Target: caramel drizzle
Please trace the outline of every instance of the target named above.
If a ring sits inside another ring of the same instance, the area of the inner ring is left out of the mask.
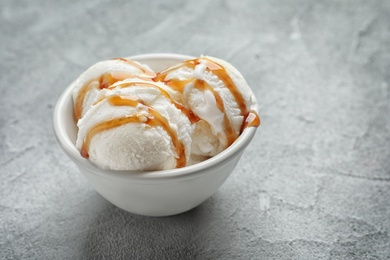
[[[250,127],[256,127],[260,125],[260,118],[255,112],[251,111],[250,111],[244,119],[243,123],[241,127],[240,132],[241,133],[243,132],[245,128]]]
[[[195,87],[203,92],[207,90],[211,92],[214,96],[218,109],[224,114],[224,118],[223,122],[225,130],[225,132],[227,140],[227,146],[230,146],[234,141],[237,137],[237,135],[230,123],[226,113],[225,114],[225,109],[223,101],[220,95],[216,92],[214,88],[211,87],[208,83],[203,80],[196,79],[194,83]]]
[[[153,79],[156,81],[162,81],[175,90],[183,93],[185,87],[188,83],[193,81],[196,88],[202,91],[208,90],[212,92],[215,98],[218,108],[224,115],[224,122],[225,132],[227,139],[227,145],[229,146],[238,136],[232,128],[227,116],[221,96],[210,86],[205,81],[197,79],[197,80],[192,79],[183,81],[176,79],[165,80],[166,76],[171,72],[180,68],[187,67],[193,69],[200,63],[200,58],[192,60],[188,60],[176,66],[167,69],[157,74],[157,76]],[[240,135],[246,127],[256,127],[260,125],[260,119],[255,111],[249,111],[246,105],[245,100],[224,68],[220,65],[206,58],[201,58],[206,61],[206,70],[217,76],[229,90],[233,96],[241,112],[240,113],[244,118],[243,122],[240,128]]]
[[[149,70],[141,65],[137,63],[132,60],[130,60],[122,58],[115,58],[111,60],[119,60],[129,64],[137,68],[141,71],[146,75],[151,78],[153,78],[157,75],[156,74],[155,72]]]
[[[108,87],[113,84],[126,78],[131,78],[135,76],[129,75],[124,78],[114,78],[111,73],[104,73],[99,77],[91,80],[84,84],[80,90],[76,99],[74,106],[74,115],[76,122],[81,118],[83,110],[83,106],[86,94],[93,88],[96,81],[99,85],[98,86],[99,89],[103,89]],[[143,67],[139,64],[133,61],[122,58],[115,58],[111,60],[118,60],[129,64],[143,72],[147,77],[142,77],[142,79],[149,80],[157,75],[155,73]]]
[[[176,168],[180,168],[185,166],[186,164],[185,148],[182,142],[180,142],[176,133],[170,126],[168,120],[164,117],[158,112],[152,108],[146,105],[140,100],[135,100],[125,99],[119,96],[112,96],[107,99],[110,104],[114,106],[130,106],[135,107],[139,104],[145,105],[149,114],[145,117],[140,115],[129,115],[125,117],[117,118],[102,122],[96,125],[90,129],[85,138],[81,150],[81,155],[85,158],[89,158],[88,152],[91,140],[97,134],[103,131],[118,127],[125,124],[132,123],[143,123],[151,127],[156,127],[160,126],[167,132],[170,137],[175,148],[177,154],[176,161]]]
[[[74,116],[76,121],[77,121],[81,118],[83,109],[84,100],[87,93],[97,84],[99,89],[103,89],[122,79],[117,79],[112,76],[111,73],[104,73],[100,77],[91,80],[85,84],[84,85],[79,92],[74,105]]]
[[[109,87],[109,89],[114,89],[112,88],[118,87],[123,88],[140,86],[145,87],[149,87],[154,88],[159,90],[163,96],[167,98],[177,109],[181,110],[183,114],[185,114],[190,121],[191,123],[195,123],[199,121],[200,119],[199,117],[195,115],[192,111],[186,108],[182,105],[174,100],[168,92],[153,82],[141,82],[134,81],[130,82],[122,82],[114,86]]]

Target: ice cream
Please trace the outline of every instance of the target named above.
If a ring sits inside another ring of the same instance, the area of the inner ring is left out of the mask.
[[[255,110],[256,102],[252,92],[242,75],[231,64],[219,59],[201,56],[166,69],[156,74],[145,65],[123,59],[106,61],[96,64],[86,71],[74,82],[74,100],[75,116],[79,130],[76,145],[83,157],[87,158],[100,167],[116,170],[161,170],[185,167],[216,155],[231,145],[246,127],[258,126],[260,122]]]
[[[175,106],[169,95],[165,93],[163,84],[139,79],[128,79],[123,81],[117,82],[108,88],[101,91],[97,96],[97,103],[90,108],[82,119],[78,121],[79,132],[76,147],[81,150],[83,156],[87,157],[96,164],[104,168],[119,170],[144,170],[171,169],[185,166],[190,155],[191,137],[193,129],[187,116]]]
[[[156,74],[147,66],[134,61],[122,58],[113,59],[99,62],[89,68],[72,83],[73,92],[74,114],[76,121],[80,119],[93,104],[99,91],[109,86],[118,81],[128,78],[134,77],[149,78],[153,78]]]
[[[195,125],[191,153],[195,155],[204,156],[214,156],[232,144],[246,126],[259,124],[259,119],[254,110],[255,104],[255,100],[251,90],[244,78],[239,71],[230,64],[225,61],[211,57],[202,57],[193,60],[189,60],[160,72],[154,80],[163,82],[171,88],[174,92],[179,92],[172,95],[178,99],[200,119]]]

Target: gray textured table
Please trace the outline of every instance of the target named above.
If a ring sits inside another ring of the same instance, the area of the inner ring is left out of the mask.
[[[94,1],[75,3],[71,1],[24,1],[2,0],[0,4],[0,73],[1,77],[0,116],[0,258],[9,259],[307,259],[390,259],[390,1],[174,1]],[[254,90],[260,104],[261,127],[232,175],[214,196],[192,211],[172,217],[160,218],[143,217],[122,211],[109,203],[94,191],[59,147],[52,132],[52,115],[56,100],[69,83],[91,64],[103,59],[152,52],[169,52],[193,55],[207,54],[228,60],[243,73]]]

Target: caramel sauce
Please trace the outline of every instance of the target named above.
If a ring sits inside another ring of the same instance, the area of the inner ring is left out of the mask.
[[[174,90],[179,91],[177,92],[183,93],[184,89],[185,86],[189,83],[195,80],[193,79],[184,80],[174,79],[170,79],[169,81],[163,82],[167,85]]]
[[[171,139],[176,151],[177,155],[176,161],[177,163],[176,168],[180,168],[186,166],[185,146],[180,142],[176,133],[170,126],[166,118],[162,116],[159,112],[150,107],[146,107],[149,114],[148,116],[133,115],[129,115],[125,117],[112,119],[98,124],[93,127],[87,134],[84,140],[81,151],[81,155],[85,158],[89,158],[88,150],[92,138],[97,134],[103,131],[118,127],[125,124],[132,123],[143,123],[151,127],[161,127],[167,132]],[[135,100],[125,99],[119,96],[112,96],[108,97],[108,101],[111,105],[116,106],[130,106],[135,107],[139,104],[145,105],[141,100]]]
[[[257,127],[259,126],[261,122],[260,118],[255,111],[250,111],[245,117],[242,125],[240,131],[240,135],[244,130],[245,128],[250,127]]]
[[[86,95],[97,83],[99,89],[103,89],[106,88],[116,82],[121,80],[123,79],[117,79],[112,76],[111,73],[104,73],[99,77],[91,80],[84,85],[79,92],[74,105],[74,116],[77,122],[80,119],[82,114],[84,101]]]
[[[108,87],[118,81],[119,80],[115,78],[109,73],[104,73],[99,79],[99,89],[103,89]]]
[[[85,84],[80,90],[75,102],[74,109],[74,115],[76,122],[81,118],[83,107],[84,100],[86,95],[93,87],[95,82],[99,82],[98,89],[102,89],[106,88],[115,83],[124,79],[126,79],[122,77],[118,78],[113,77],[111,73],[104,73],[99,77],[91,80]],[[149,80],[157,75],[155,73],[145,68],[139,64],[133,61],[122,58],[116,58],[112,60],[119,60],[131,65],[135,67],[144,73],[148,77],[142,77],[142,79]],[[133,76],[127,74],[126,78],[132,78]]]
[[[156,75],[156,73],[145,68],[141,65],[131,60],[126,59],[122,58],[115,58],[112,60],[119,60],[127,63],[133,66],[134,67],[138,68],[140,70],[146,75],[151,78],[154,78]]]
[[[146,87],[150,87],[158,89],[164,97],[165,97],[178,109],[182,111],[187,117],[190,121],[191,123],[195,123],[199,121],[200,119],[199,117],[195,115],[192,111],[186,108],[182,105],[174,100],[165,90],[153,82],[138,82],[135,81],[131,82],[124,82],[119,84],[115,86],[110,87],[110,89],[120,86],[122,88],[138,86]]]
[[[194,83],[196,88],[204,92],[204,91],[208,90],[209,91],[213,94],[216,101],[217,108],[224,114],[224,118],[223,123],[225,130],[225,134],[227,138],[227,146],[230,146],[238,136],[232,127],[229,121],[227,114],[225,113],[225,109],[223,101],[221,97],[215,90],[215,89],[210,86],[207,82],[203,80],[197,79]]]
[[[217,63],[206,58],[196,58],[198,59],[184,61],[183,63],[158,73],[154,80],[157,81],[161,81],[165,83],[173,89],[182,93],[184,92],[184,89],[187,84],[195,80],[194,84],[196,88],[202,91],[208,90],[212,92],[215,98],[218,108],[224,115],[224,122],[225,132],[227,139],[227,145],[229,146],[238,136],[233,129],[226,114],[221,96],[210,86],[203,80],[196,79],[183,80],[175,79],[165,80],[166,76],[171,72],[178,69],[186,67],[194,69],[196,65],[200,64],[200,59],[206,61],[206,70],[217,76],[229,90],[233,96],[241,112],[240,113],[244,118],[243,122],[240,128],[240,135],[246,127],[257,127],[260,123],[260,119],[255,111],[249,111],[244,98],[225,69]]]

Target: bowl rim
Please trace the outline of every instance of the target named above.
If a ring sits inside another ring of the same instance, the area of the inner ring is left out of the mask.
[[[55,135],[58,142],[65,152],[78,167],[80,164],[87,168],[93,173],[105,178],[117,180],[129,179],[136,180],[149,180],[172,179],[193,178],[208,173],[210,169],[216,168],[225,161],[235,157],[235,154],[242,153],[249,144],[256,133],[257,127],[247,127],[236,140],[226,149],[217,155],[206,160],[192,165],[174,169],[154,171],[113,170],[100,168],[89,160],[82,157],[79,151],[70,139],[65,130],[63,119],[66,115],[65,111],[67,107],[66,105],[72,97],[72,84],[70,84],[61,95],[58,100],[55,107],[53,117],[53,126]],[[192,56],[170,53],[148,53],[127,57],[127,58],[142,62],[143,60],[152,59],[158,60],[171,59],[183,60],[195,58]],[[255,104],[253,108],[258,114],[258,108],[255,94],[254,96]]]

